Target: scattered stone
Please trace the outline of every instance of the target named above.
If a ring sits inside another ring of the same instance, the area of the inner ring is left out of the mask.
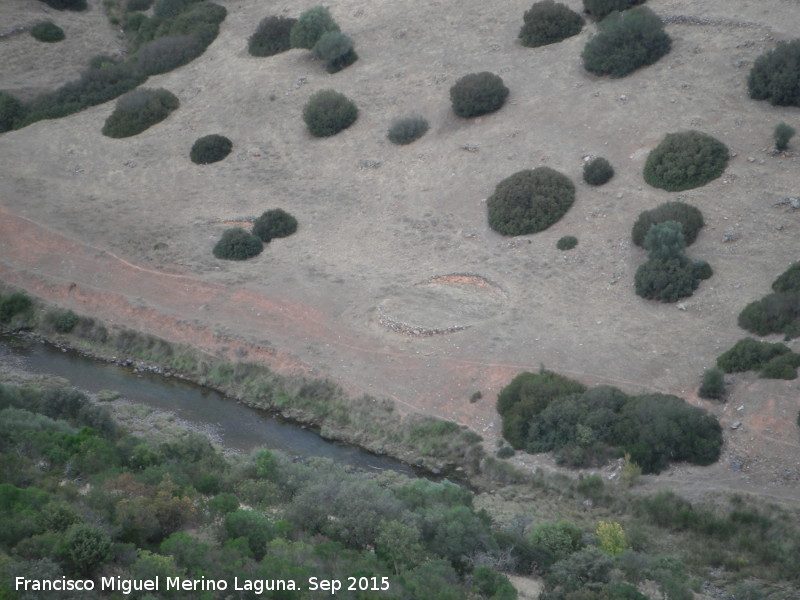
[[[733,242],[737,240],[739,236],[734,232],[727,232],[723,235],[722,242],[723,243],[728,243]]]
[[[731,428],[732,430],[736,430],[740,428],[742,424],[740,421],[736,421],[731,426]]]
[[[366,159],[359,161],[359,169],[361,170],[369,168],[375,169],[381,167],[381,161],[367,160]]]
[[[132,160],[128,160],[124,162],[123,165],[124,166],[132,168],[136,167],[137,165],[136,161]]]
[[[676,305],[679,311],[686,311],[687,309],[687,308],[686,304],[681,302]]]
[[[475,144],[465,144],[460,146],[460,149],[467,151],[467,152],[476,153],[479,151],[479,145]]]

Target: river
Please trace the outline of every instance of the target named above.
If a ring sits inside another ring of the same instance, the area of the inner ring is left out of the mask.
[[[135,373],[129,368],[87,357],[73,351],[60,349],[42,341],[20,336],[0,335],[0,362],[23,371],[66,378],[77,388],[90,393],[106,390],[116,390],[127,400],[160,410],[174,413],[181,419],[198,428],[210,432],[225,448],[246,453],[259,446],[280,451],[290,456],[310,457],[315,456],[330,458],[337,463],[371,471],[391,469],[414,477],[414,471],[410,466],[391,458],[374,455],[356,447],[328,442],[312,431],[263,411],[245,406],[213,390],[180,379],[148,373]]]

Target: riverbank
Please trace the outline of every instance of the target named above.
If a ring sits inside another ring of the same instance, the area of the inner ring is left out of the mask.
[[[129,369],[134,373],[149,373],[168,378],[183,379],[216,391],[239,403],[265,411],[310,428],[327,440],[353,445],[379,456],[390,456],[417,468],[423,468],[434,474],[470,478],[477,486],[486,477],[499,473],[503,481],[520,479],[520,475],[504,463],[490,456],[479,435],[455,423],[429,416],[401,413],[392,400],[375,398],[365,395],[358,397],[349,396],[332,381],[299,375],[291,376],[280,375],[262,365],[245,361],[233,361],[119,326],[109,326],[91,317],[57,309],[37,299],[28,313],[15,316],[6,328],[49,343],[59,348],[72,350],[88,357],[113,363]],[[73,326],[63,332],[65,322]]]

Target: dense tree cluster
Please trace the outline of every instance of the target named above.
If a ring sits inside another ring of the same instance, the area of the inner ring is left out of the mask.
[[[703,216],[700,210],[695,207],[680,201],[672,201],[662,204],[653,209],[641,212],[632,228],[632,242],[639,247],[644,247],[644,240],[651,227],[668,221],[674,221],[681,224],[685,243],[687,246],[693,244],[704,224]]]
[[[612,13],[598,24],[599,31],[587,43],[582,53],[584,67],[590,72],[597,75],[609,75],[613,77],[623,77],[642,67],[653,64],[668,53],[671,48],[671,39],[665,31],[661,19],[647,7],[639,7],[624,11]]]
[[[748,85],[750,97],[757,100],[768,100],[771,104],[783,106],[800,106],[800,38],[789,42],[779,42],[775,49],[757,58],[750,72],[748,79]]]
[[[539,167],[535,169],[519,171],[499,183],[487,202],[489,225],[500,234],[513,236],[535,233],[546,229],[563,217],[572,205],[575,197],[575,186],[567,176],[547,167]]]
[[[503,418],[503,435],[515,448],[533,452],[555,451],[559,460],[573,466],[597,465],[614,455],[617,449],[624,450],[645,473],[657,473],[666,467],[669,461],[686,461],[698,464],[710,464],[718,459],[722,442],[721,429],[716,418],[674,396],[659,394],[629,396],[615,388],[604,386],[588,389],[578,382],[549,371],[543,370],[538,373],[522,373],[509,383],[498,395],[497,409]]]
[[[645,163],[644,174],[645,181],[652,186],[670,191],[681,191],[702,186],[715,179],[723,173],[729,160],[729,152],[726,146],[711,136],[697,131],[684,132],[668,134],[656,148],[651,151]]]
[[[558,42],[580,33],[584,24],[583,18],[564,4],[554,2],[554,0],[541,0],[532,5],[524,14],[524,23],[518,35],[521,45],[528,47],[537,47]]]
[[[800,262],[795,262],[772,283],[773,293],[769,294],[761,299],[748,304],[739,315],[738,320],[739,326],[758,335],[767,335],[773,333],[783,333],[787,340],[800,336]]]
[[[795,379],[797,375],[797,369],[800,364],[800,354],[793,353],[789,347],[784,344],[758,341],[751,338],[744,338],[717,358],[717,366],[727,373],[750,371],[760,371],[763,378]]]

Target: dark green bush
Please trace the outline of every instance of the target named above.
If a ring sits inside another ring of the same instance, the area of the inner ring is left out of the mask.
[[[354,103],[342,94],[332,90],[321,90],[312,95],[303,110],[303,118],[311,134],[316,137],[326,137],[331,136],[349,127],[357,120],[358,110]]]
[[[125,7],[125,12],[145,11],[149,9],[153,4],[153,0],[127,0]]]
[[[614,176],[614,169],[606,159],[602,157],[596,157],[584,164],[583,171],[583,177],[585,182],[590,185],[597,186],[602,185],[609,181]]]
[[[61,41],[65,39],[65,34],[62,28],[61,28],[50,21],[43,21],[33,26],[30,33],[33,37],[39,41],[47,43],[52,43]]]
[[[316,57],[322,60],[326,61],[326,69],[328,73],[335,73],[352,64],[356,61],[358,57],[354,49],[353,41],[346,35],[337,31],[330,31],[324,33],[315,44],[312,50]]]
[[[789,42],[779,42],[775,49],[757,58],[750,72],[748,79],[748,85],[750,97],[757,100],[768,100],[772,105],[791,106],[800,106],[800,38]]]
[[[198,0],[156,0],[154,10],[154,15],[159,18],[171,18],[176,16],[185,10],[189,4],[200,1]]]
[[[575,197],[575,187],[568,177],[548,167],[540,167],[535,169],[519,171],[499,183],[494,192],[487,202],[489,225],[496,231],[504,235],[523,235],[538,232],[546,229],[563,217],[572,205]]]
[[[144,74],[148,76],[169,72],[180,66],[187,64],[203,53],[205,48],[197,38],[191,35],[173,36],[161,37],[141,45],[132,59],[133,64]]]
[[[49,6],[57,10],[62,10],[81,11],[87,9],[87,4],[86,0],[41,0]]]
[[[78,315],[70,310],[65,311],[56,311],[49,313],[46,318],[49,325],[58,333],[70,333],[78,324],[80,319]]]
[[[201,44],[205,48],[215,39],[219,31],[219,25],[226,17],[227,11],[224,7],[211,2],[189,2],[181,12],[169,18],[155,18],[150,21],[151,28],[145,32],[148,36],[141,36],[139,44],[150,40],[145,38],[151,35],[153,39],[161,37],[172,37],[188,35],[194,36]]]
[[[23,104],[17,98],[10,94],[5,92],[0,92],[0,133],[14,129],[16,123],[22,119],[25,111]]]
[[[644,170],[644,180],[652,186],[670,191],[679,191],[695,188],[704,185],[720,176],[726,168],[729,157],[729,152],[726,146],[711,136],[697,131],[687,131],[667,135],[664,139],[648,156]]]
[[[701,398],[712,399],[720,399],[724,397],[725,393],[724,375],[722,370],[718,368],[712,368],[705,371],[703,375],[701,385],[698,393]]]
[[[208,164],[220,161],[229,155],[232,150],[232,142],[227,137],[215,134],[211,134],[206,136],[199,138],[194,142],[190,152],[190,159],[197,164]]]
[[[797,130],[783,122],[780,122],[775,128],[773,134],[776,150],[783,152],[788,149],[789,140],[793,137]]]
[[[772,289],[776,292],[800,292],[800,262],[795,262],[773,282]]]
[[[739,326],[755,334],[763,336],[772,333],[784,333],[788,338],[797,337],[800,324],[800,292],[781,292],[770,294],[759,300],[748,304],[739,315],[738,320]]]
[[[0,323],[7,323],[16,315],[30,312],[32,309],[32,301],[27,295],[21,292],[16,292],[4,297],[0,298]]]
[[[497,450],[496,455],[499,458],[503,459],[513,457],[516,453],[513,447],[509,446],[504,446]]]
[[[327,9],[321,6],[316,6],[303,13],[291,29],[290,34],[290,44],[292,48],[301,48],[312,49],[325,32],[337,32],[341,30],[334,20]]]
[[[662,20],[647,7],[639,7],[627,11],[612,13],[598,24],[599,32],[588,41],[582,53],[584,68],[597,75],[609,75],[613,77],[622,77],[642,67],[655,63],[670,51],[672,39],[664,32]]]
[[[644,247],[644,240],[652,225],[663,223],[667,221],[674,221],[681,224],[686,245],[691,245],[695,241],[700,230],[704,225],[702,213],[695,207],[679,201],[672,201],[660,205],[654,209],[642,212],[635,223],[632,230],[632,240],[637,246]]]
[[[138,89],[123,96],[119,99],[114,111],[108,118],[101,132],[108,137],[119,138],[129,137],[141,133],[153,125],[163,120],[179,106],[179,101],[172,93],[162,88],[157,89]]]
[[[255,220],[253,227],[252,233],[258,237],[265,243],[269,243],[272,239],[286,237],[295,233],[298,227],[297,218],[279,208],[268,210]]]
[[[492,73],[486,72],[465,75],[457,80],[450,90],[450,96],[453,109],[456,115],[465,118],[473,117],[496,111],[502,107],[509,93],[509,89],[504,84],[502,78]]]
[[[597,20],[601,20],[614,11],[623,11],[637,5],[643,4],[646,0],[583,0],[583,4],[585,12]]]
[[[573,236],[564,236],[558,240],[556,245],[557,249],[564,251],[569,250],[575,248],[578,242],[577,238]]]
[[[769,362],[776,357],[792,352],[786,345],[779,343],[770,343],[757,341],[751,338],[744,338],[738,342],[730,349],[717,358],[717,366],[726,373],[741,372],[752,370],[759,371]]]
[[[665,260],[657,259],[649,260],[638,268],[635,275],[635,287],[637,295],[647,299],[657,300],[663,302],[675,302],[682,298],[691,296],[698,286],[698,281],[694,274],[691,262],[687,259],[678,257]]]
[[[583,18],[564,4],[556,3],[552,0],[542,0],[533,4],[529,10],[524,13],[524,23],[518,35],[521,45],[528,47],[535,47],[555,43],[580,33],[584,24]]]
[[[763,378],[792,380],[797,378],[797,370],[800,365],[800,354],[792,352],[775,357],[768,362],[762,369],[760,375]]]
[[[223,233],[220,239],[213,248],[213,254],[216,258],[230,260],[245,260],[256,256],[262,252],[263,248],[263,243],[258,237],[240,227],[236,227],[227,230]]]
[[[428,131],[429,127],[428,121],[421,116],[413,116],[395,120],[390,127],[387,136],[389,140],[396,144],[401,145],[409,144],[423,136]]]
[[[272,56],[286,51],[291,48],[290,39],[290,31],[297,21],[297,19],[283,16],[270,16],[263,19],[259,24],[253,35],[249,38],[248,49],[249,53],[253,56],[263,57]]]

